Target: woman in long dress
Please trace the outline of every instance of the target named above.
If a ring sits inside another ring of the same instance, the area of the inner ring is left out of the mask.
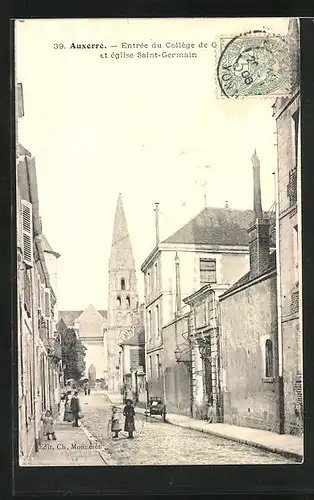
[[[70,422],[74,421],[73,420],[73,414],[72,412],[70,403],[71,399],[71,391],[68,391],[66,395],[64,409],[64,414],[63,421]]]
[[[127,398],[126,405],[123,411],[123,415],[125,416],[125,420],[124,431],[128,432],[128,436],[129,438],[133,438],[133,433],[136,429],[135,428],[135,424],[134,420],[135,412],[132,400],[128,399]]]

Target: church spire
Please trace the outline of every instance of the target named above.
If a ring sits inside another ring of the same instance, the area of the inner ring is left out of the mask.
[[[129,269],[133,269],[135,266],[132,250],[128,229],[123,205],[121,193],[119,193],[116,209],[113,230],[112,243],[110,259],[110,270],[121,268]]]

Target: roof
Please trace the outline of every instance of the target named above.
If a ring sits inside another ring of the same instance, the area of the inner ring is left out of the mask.
[[[127,223],[121,194],[119,194],[116,208],[112,238],[112,244],[109,265],[109,270],[122,269],[135,269],[135,266]]]
[[[127,339],[119,344],[122,345],[141,345],[145,344],[145,333],[143,329],[141,329],[141,330],[134,334],[131,338]]]
[[[19,152],[18,150],[19,156],[27,156],[31,157],[32,156],[31,154],[23,145],[19,144],[18,147],[19,145]]]
[[[265,275],[271,271],[276,269],[276,251],[274,251],[270,254],[269,263],[266,269],[261,273],[257,276],[252,276],[250,271],[243,276],[236,282],[225,292],[219,297],[223,298],[226,294],[227,295],[232,291],[234,291],[244,285],[264,275]]]
[[[79,316],[85,311],[81,310],[72,310],[66,311],[67,310],[63,311],[59,311],[59,320],[61,320],[62,319],[67,326],[71,326],[74,324],[75,320],[79,318]],[[107,311],[105,310],[96,310],[105,318],[107,318]]]
[[[253,210],[242,210],[226,208],[207,207],[175,233],[166,239],[163,243],[203,244],[218,245],[231,245],[248,246],[248,235],[247,231],[254,219],[254,214]]]
[[[40,238],[42,243],[42,247],[44,252],[50,253],[57,257],[57,258],[60,257],[60,254],[59,254],[53,250],[47,239],[43,233],[41,233]]]

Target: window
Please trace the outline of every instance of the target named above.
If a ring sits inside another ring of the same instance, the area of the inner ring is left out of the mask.
[[[156,262],[154,266],[155,268],[155,288],[157,292],[159,289],[158,271],[158,263]]]
[[[149,271],[147,274],[147,293],[149,297],[151,293],[151,275]]]
[[[215,259],[200,259],[200,282],[201,284],[212,283],[216,283],[216,263]]]
[[[160,358],[159,354],[156,354],[156,367],[157,379],[160,379],[160,373],[161,369],[160,371],[161,366],[160,362]]]
[[[151,339],[152,335],[152,311],[150,311],[152,310],[148,311],[148,327],[149,339]]]
[[[160,332],[160,310],[159,305],[156,305],[156,332],[158,336]]]
[[[299,165],[298,164],[300,148],[300,143],[299,145],[300,137],[300,122],[299,118],[300,114],[299,108],[292,116],[293,124],[293,131],[294,145],[295,165],[296,169]]]
[[[274,376],[273,365],[273,344],[271,340],[267,339],[265,343],[265,374],[266,378],[270,378]]]
[[[294,280],[296,284],[297,284],[299,280],[298,273],[298,229],[298,225],[295,225],[293,229],[293,249],[294,269]]]
[[[127,307],[130,307],[131,303],[130,298],[128,295],[126,298]]]
[[[46,319],[50,319],[51,315],[51,311],[50,294],[50,290],[49,288],[45,288],[45,306],[44,315]]]
[[[152,356],[149,356],[149,368],[150,376],[152,377],[153,370],[152,369]]]
[[[125,280],[123,277],[121,280],[121,290],[125,290]]]
[[[122,297],[118,296],[117,297],[116,303],[117,307],[121,307],[121,298]]]

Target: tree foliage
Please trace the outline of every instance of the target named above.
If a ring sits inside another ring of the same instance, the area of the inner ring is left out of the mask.
[[[70,379],[79,380],[83,376],[85,369],[86,362],[85,364],[86,347],[84,346],[79,338],[77,338],[75,330],[72,328],[65,328],[61,334],[62,356],[62,362],[65,367],[64,371],[66,379]]]

